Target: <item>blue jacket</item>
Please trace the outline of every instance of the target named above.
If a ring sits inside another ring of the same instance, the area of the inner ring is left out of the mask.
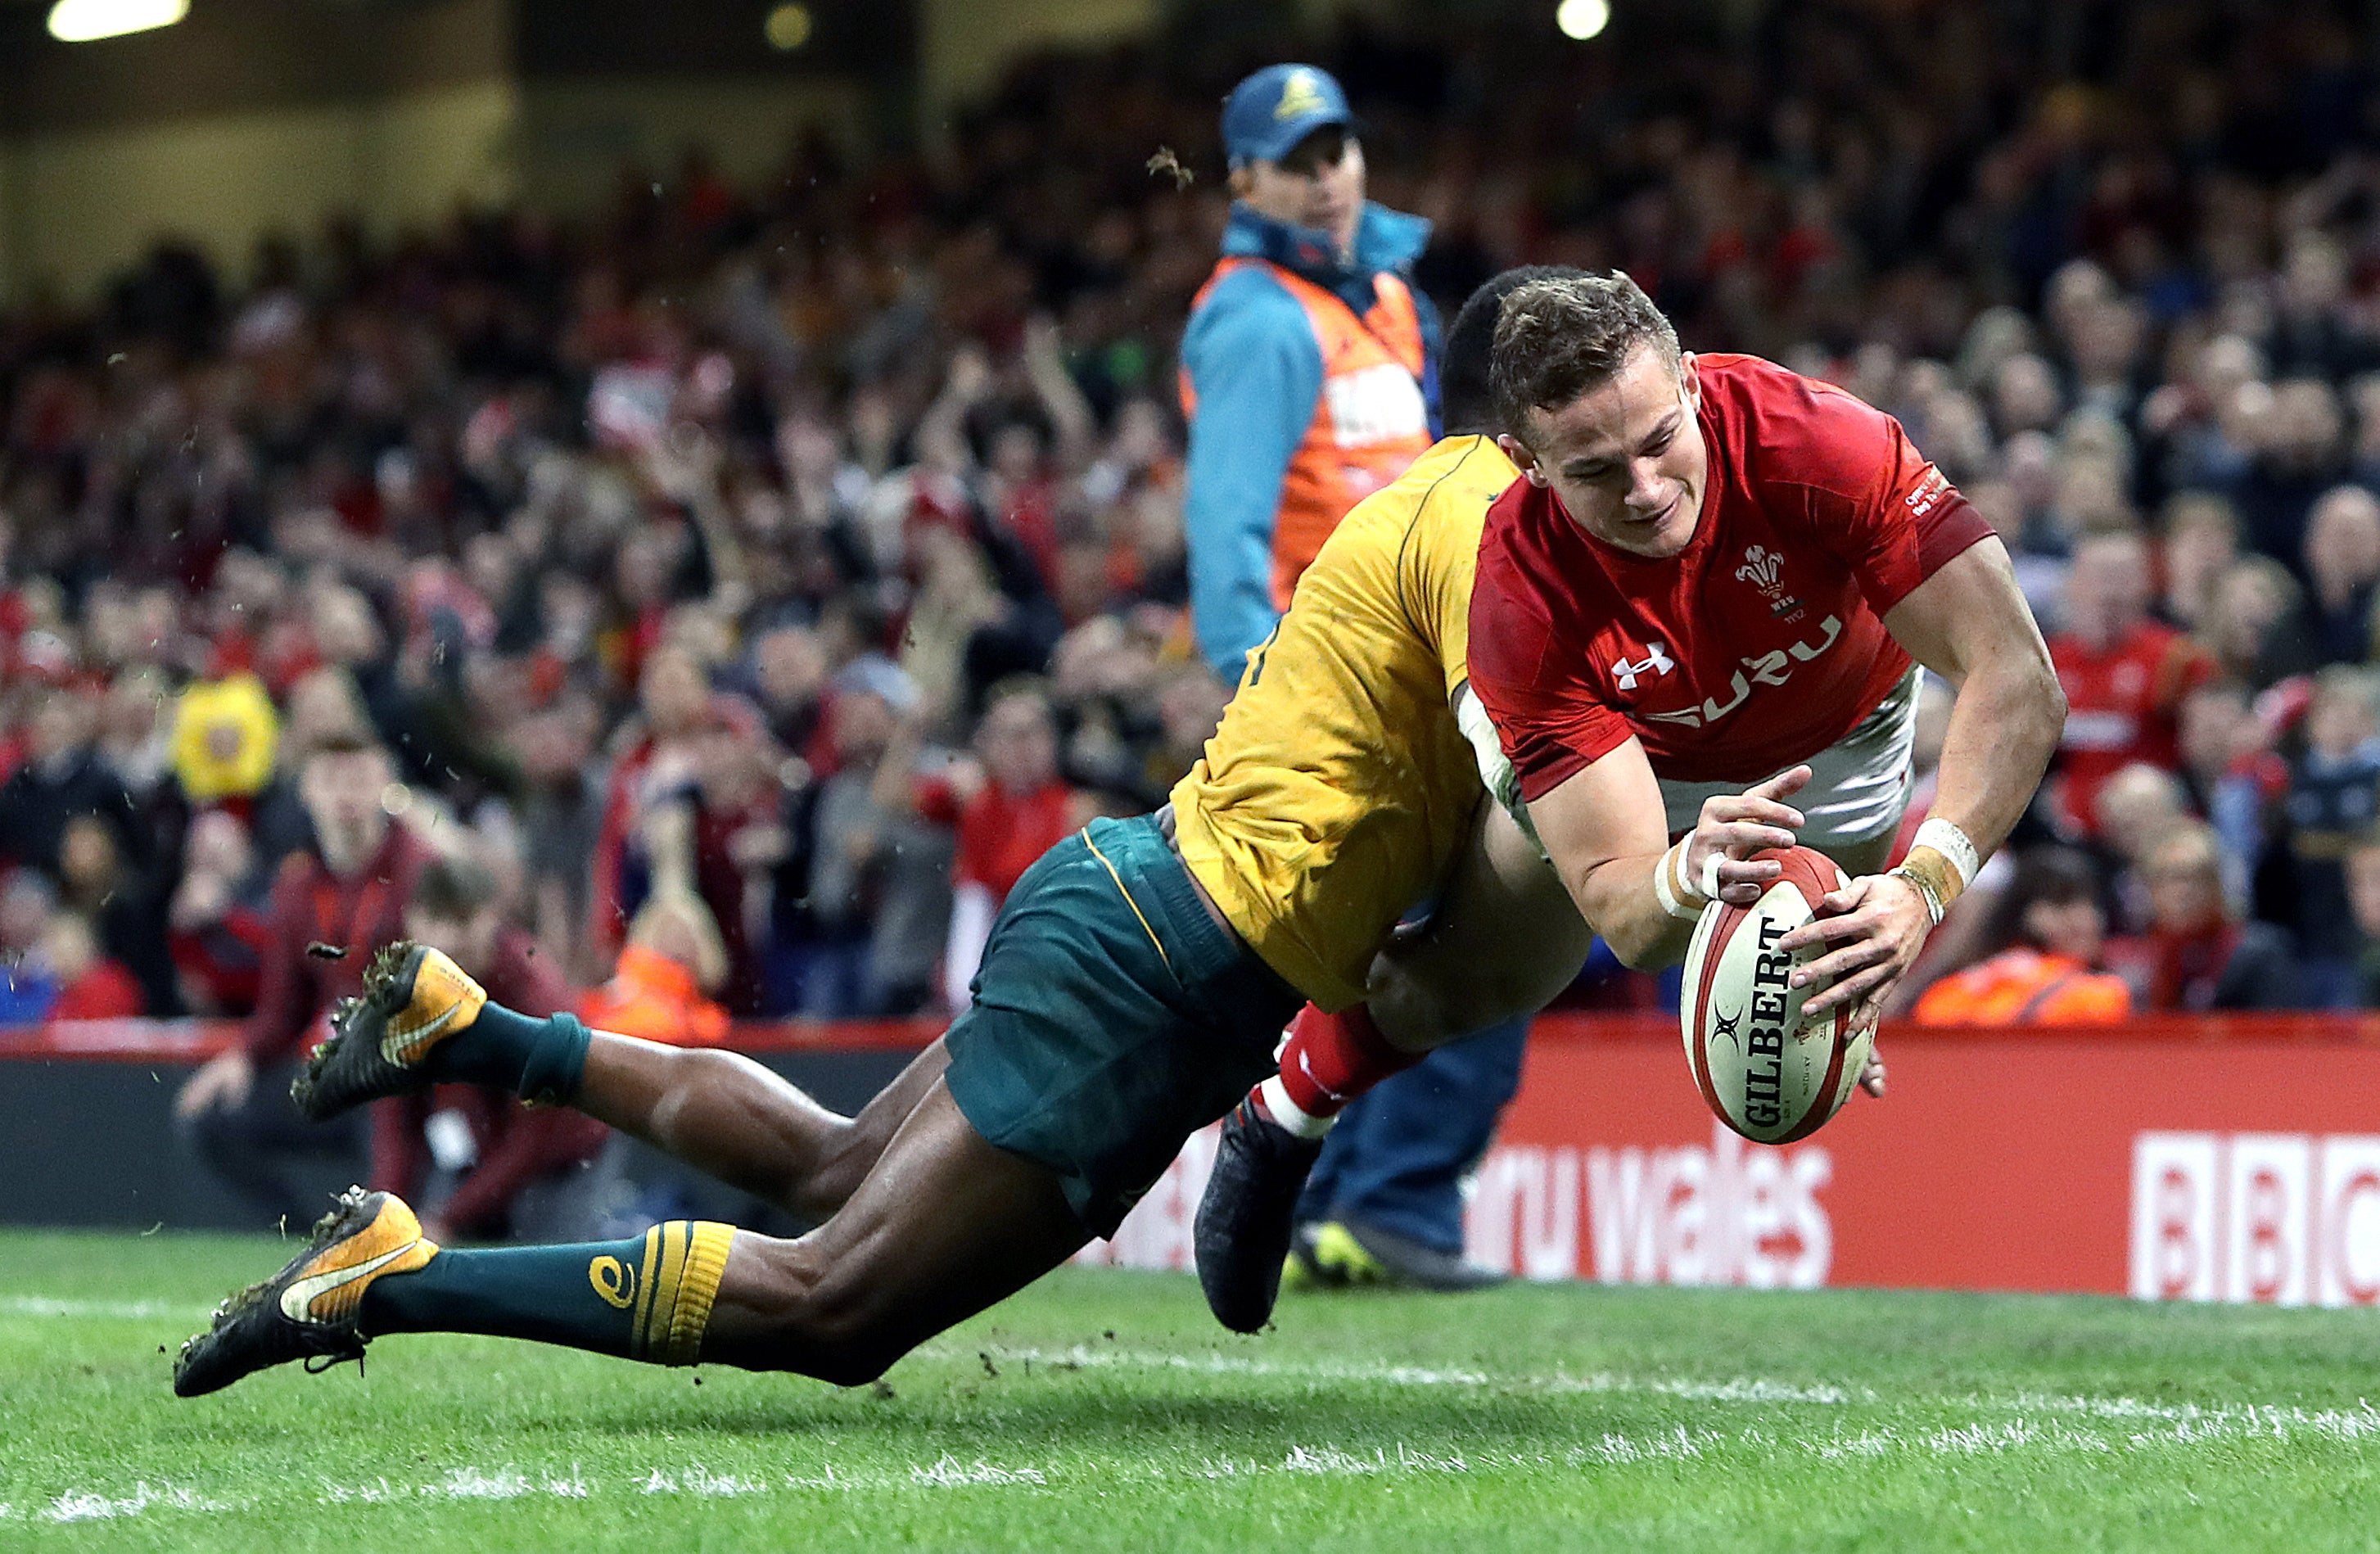
[[[1236,684],[1248,653],[1272,631],[1276,617],[1269,583],[1273,531],[1283,479],[1315,414],[1324,378],[1323,354],[1303,306],[1263,267],[1249,264],[1220,279],[1193,314],[1181,345],[1181,361],[1196,394],[1185,475],[1184,526],[1190,558],[1192,618],[1201,651],[1226,683]],[[1408,277],[1430,234],[1428,221],[1367,202],[1358,224],[1353,262],[1342,266],[1328,236],[1272,220],[1235,202],[1221,245],[1222,256],[1263,259],[1339,296],[1360,318],[1375,305],[1374,276],[1386,272]],[[1436,434],[1441,325],[1428,299],[1415,292],[1428,359],[1423,388]]]

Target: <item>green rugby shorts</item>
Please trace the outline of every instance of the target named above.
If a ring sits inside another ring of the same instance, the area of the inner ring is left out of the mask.
[[[1099,819],[1053,846],[1022,876],[995,919],[966,1010],[948,1030],[948,1088],[970,1123],[990,1143],[1048,1167],[1059,1175],[1069,1202],[1092,1235],[1108,1237],[1196,1129],[1224,1114],[1250,1087],[1272,1072],[1281,1030],[1305,999],[1208,914],[1153,815],[1123,820]]]

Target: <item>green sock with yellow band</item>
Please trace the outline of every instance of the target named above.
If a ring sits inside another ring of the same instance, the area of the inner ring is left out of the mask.
[[[443,1249],[416,1272],[375,1278],[364,1295],[358,1327],[368,1338],[400,1332],[462,1332],[528,1339],[674,1366],[696,1364],[735,1230],[719,1222],[674,1220],[621,1242],[466,1250]]]

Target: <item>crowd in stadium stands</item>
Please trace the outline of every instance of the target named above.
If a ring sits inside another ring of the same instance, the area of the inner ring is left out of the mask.
[[[296,774],[310,750],[376,739],[396,761],[384,807],[432,852],[467,854],[493,872],[496,914],[613,1019],[706,1040],[733,1014],[898,1015],[959,1001],[1000,898],[1040,849],[1095,813],[1147,809],[1190,764],[1228,697],[1188,643],[1172,347],[1225,216],[1209,74],[1133,51],[1029,64],[931,154],[860,157],[806,141],[765,188],[732,188],[697,153],[663,177],[635,172],[600,219],[484,212],[386,244],[347,227],[264,245],[237,276],[169,243],[90,309],[29,304],[1,317],[0,861],[0,1018],[248,1013],[277,867],[311,834]],[[1911,991],[1929,1018],[2372,1003],[2380,967],[2380,701],[2372,663],[2380,535],[2380,93],[2362,37],[2326,15],[2182,5],[1783,8],[1758,36],[1711,42],[1640,29],[1589,50],[1526,37],[1351,38],[1318,49],[1365,112],[1376,196],[1439,224],[1419,279],[1451,310],[1475,281],[1520,261],[1626,266],[1676,318],[1689,346],[1767,353],[1889,409],[2008,539],[2074,707],[2060,762],[2011,855],[1946,928]]]

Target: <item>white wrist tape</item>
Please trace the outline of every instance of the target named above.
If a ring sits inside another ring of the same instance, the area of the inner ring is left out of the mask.
[[[1682,902],[1671,882],[1671,871],[1678,862],[1685,842],[1680,842],[1665,852],[1658,861],[1654,874],[1654,886],[1658,901],[1666,914],[1676,919],[1692,921],[1699,918],[1703,904],[1687,904]]]
[[[1961,891],[1973,884],[1981,866],[1979,852],[1972,841],[1958,825],[1946,819],[1931,817],[1922,823],[1912,843],[1912,850],[1919,846],[1932,846],[1958,871]]]

